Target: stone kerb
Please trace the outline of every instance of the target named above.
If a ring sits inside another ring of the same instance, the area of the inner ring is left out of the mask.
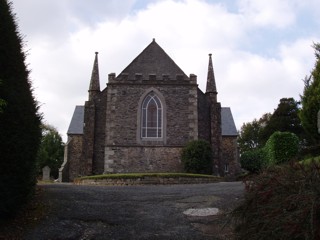
[[[148,185],[160,185],[181,184],[197,184],[212,183],[217,182],[221,179],[217,178],[205,178],[183,177],[172,178],[164,177],[142,177],[140,178],[116,178],[94,179],[79,179],[74,181],[75,184],[82,185],[104,185],[115,186]]]

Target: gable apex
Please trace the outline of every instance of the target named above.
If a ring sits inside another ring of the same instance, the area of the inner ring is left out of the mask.
[[[188,80],[189,78],[161,47],[156,43],[154,38],[151,43],[116,77],[120,80],[123,79],[131,80],[135,80],[138,75],[141,80],[164,80],[162,79],[170,80],[174,80],[179,79]]]

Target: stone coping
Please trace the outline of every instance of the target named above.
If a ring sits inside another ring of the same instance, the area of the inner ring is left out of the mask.
[[[147,184],[158,185],[183,184],[197,184],[212,183],[219,182],[221,179],[217,177],[210,178],[210,177],[206,178],[188,177],[160,177],[158,176],[154,177],[148,176],[144,176],[146,177],[130,178],[115,178],[93,179],[78,179],[73,183],[80,185],[99,185],[120,186],[143,185],[149,185]]]

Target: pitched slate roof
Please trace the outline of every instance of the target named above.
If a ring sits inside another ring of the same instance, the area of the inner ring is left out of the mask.
[[[68,129],[67,134],[83,134],[83,130],[84,116],[84,106],[76,106],[74,112]]]
[[[222,107],[221,110],[221,124],[222,136],[238,136],[238,133],[235,124],[232,114],[231,109],[228,107]]]
[[[156,80],[162,80],[164,75],[169,75],[169,80],[175,80],[177,75],[182,75],[184,79],[188,79],[187,75],[183,72],[180,68],[168,55],[154,40],[133,60],[118,76],[117,79],[122,79],[122,75],[128,75],[128,80],[135,80],[135,74],[142,74],[142,80],[148,80],[150,74],[156,74]]]

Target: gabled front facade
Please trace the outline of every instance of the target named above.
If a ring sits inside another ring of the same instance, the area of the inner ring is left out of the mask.
[[[117,76],[113,73],[109,74],[107,87],[100,92],[100,85],[98,63],[98,54],[96,53],[89,89],[89,97],[83,106],[77,106],[68,131],[68,142],[66,146],[64,167],[62,171],[64,180],[71,181],[77,176],[107,173],[140,172],[184,172],[180,157],[181,150],[189,141],[199,139],[207,140],[211,144],[213,151],[213,174],[218,175],[235,175],[239,170],[239,163],[237,145],[237,133],[230,108],[222,108],[218,100],[211,55],[209,55],[208,77],[206,93],[202,92],[198,87],[196,75],[191,74],[187,76],[154,40]]]

